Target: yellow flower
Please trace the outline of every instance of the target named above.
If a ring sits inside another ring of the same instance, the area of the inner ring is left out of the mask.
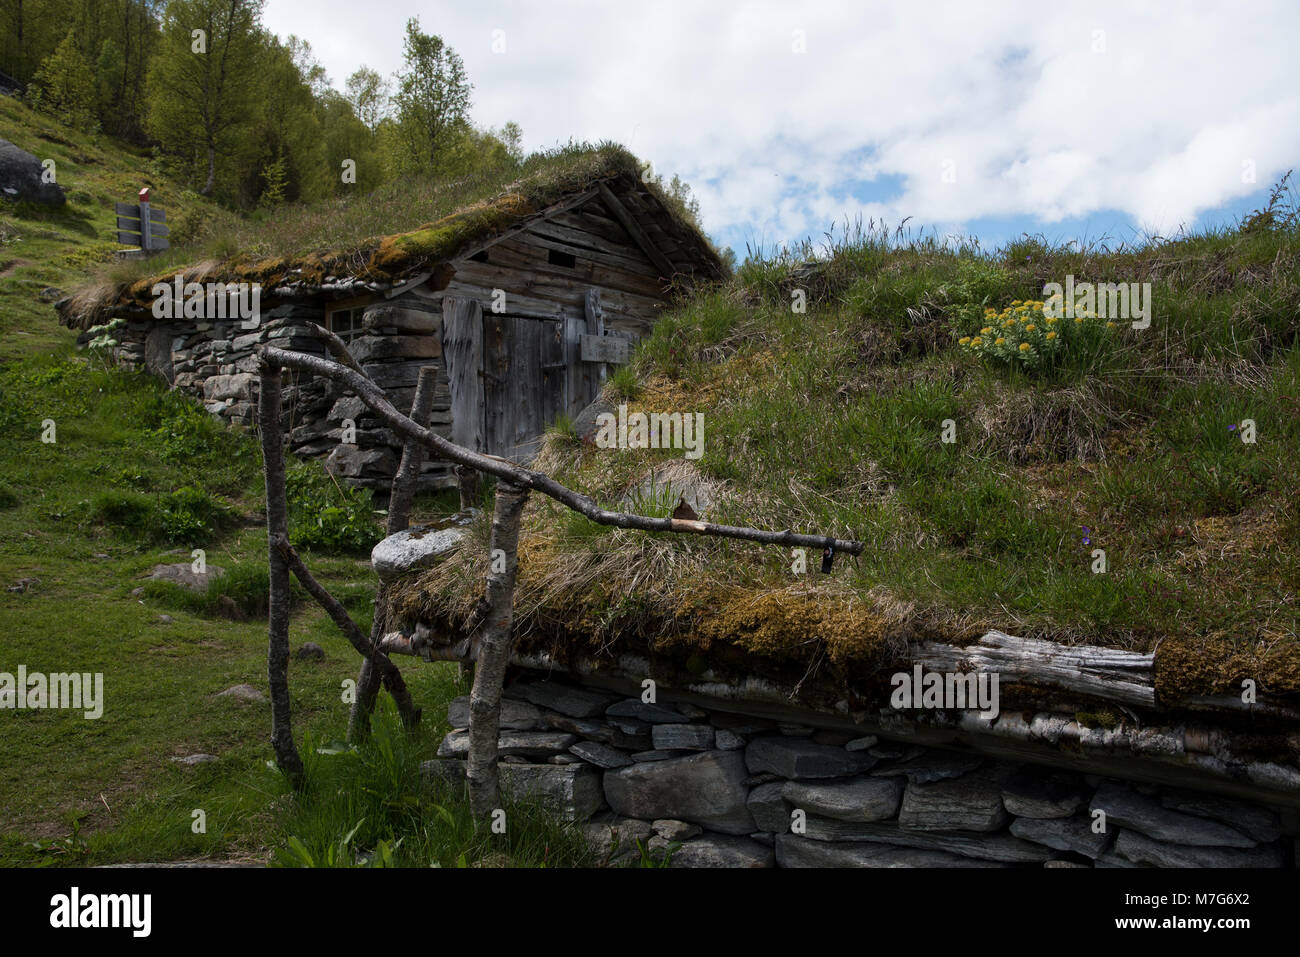
[[[1050,341],[1057,337],[1057,333],[1053,331],[1054,332],[1047,332],[1046,339]]]
[[[1084,320],[1083,319],[1082,317],[1076,317],[1074,321],[1075,321],[1076,324],[1082,324]]]
[[[980,331],[981,335],[986,335],[992,332],[992,327],[988,326],[984,326]]]
[[[1025,326],[1025,330],[1029,332],[1034,331],[1037,327],[1035,323],[1030,323]]]
[[[1008,319],[1001,324],[1007,328],[1015,326],[1017,322],[1013,317],[1012,319]]]
[[[1031,346],[1027,343],[1021,343],[1019,346],[1019,350],[1022,352],[1026,352],[1030,350]]]
[[[971,337],[967,336],[959,339],[959,344],[964,345],[968,345],[971,341]]]
[[[1058,317],[1047,317],[1045,320],[1046,324],[1050,325],[1054,324],[1058,321]]]
[[[1021,305],[1022,301],[1020,300],[1014,300],[1011,302],[1011,306],[1017,306]]]
[[[1115,328],[1116,324],[1112,321],[1108,321],[1106,324],[1107,329],[1108,328]]]
[[[982,338],[976,335],[971,341],[971,345],[976,346],[982,344]]]
[[[1003,345],[1006,341],[1004,337],[998,337],[995,341],[995,345]]]

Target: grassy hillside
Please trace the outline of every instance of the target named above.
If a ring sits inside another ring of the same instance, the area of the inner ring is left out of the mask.
[[[526,527],[520,601],[528,640],[558,647],[678,649],[685,660],[783,661],[799,673],[826,665],[859,677],[904,658],[913,639],[966,640],[992,628],[1026,636],[1157,651],[1161,700],[1236,688],[1248,676],[1273,693],[1300,693],[1300,495],[1300,227],[1284,193],[1271,211],[1239,229],[1126,248],[1052,246],[1027,238],[991,254],[862,229],[812,262],[808,248],[747,265],[736,278],[664,319],[606,395],[637,412],[703,412],[706,451],[694,466],[678,450],[604,450],[557,431],[541,463],[604,502],[667,514],[678,501],[676,492],[636,493],[651,478],[711,493],[711,520],[861,539],[867,550],[822,576],[816,554],[799,576],[787,551],[720,540],[648,535],[595,525],[535,496]],[[1151,325],[1045,317],[1044,286],[1073,281],[1151,283]],[[468,549],[407,593],[407,611],[460,621],[471,610],[457,588],[486,557]],[[1242,442],[1247,418],[1255,424],[1255,443]],[[1106,570],[1099,574],[1094,549],[1105,550]],[[808,311],[794,308],[801,289]]]
[[[207,856],[306,863],[288,848],[291,834],[318,860],[364,816],[369,823],[353,837],[355,849],[375,848],[415,815],[433,822],[398,852],[398,862],[455,864],[463,851],[473,860],[494,850],[465,837],[466,813],[449,797],[448,821],[429,810],[427,794],[415,803],[399,803],[417,790],[408,772],[435,749],[446,701],[461,689],[454,667],[408,667],[408,685],[428,716],[420,737],[394,745],[392,733],[356,754],[325,746],[345,735],[348,709],[340,690],[360,664],[355,652],[317,608],[300,595],[290,628],[293,648],[311,640],[324,647],[326,659],[291,663],[294,722],[311,769],[309,791],[293,797],[278,774],[268,770],[268,707],[214,696],[237,683],[266,688],[265,541],[260,452],[254,435],[229,431],[149,377],[106,368],[73,350],[73,333],[60,327],[42,289],[73,289],[113,254],[111,202],[128,200],[148,181],[181,241],[197,224],[225,223],[229,215],[151,173],[148,159],[105,138],[87,138],[0,96],[0,135],[41,157],[53,157],[71,202],[58,213],[0,202],[0,586],[0,672],[103,672],[106,703],[98,721],[73,711],[0,710],[0,865],[94,863]],[[366,630],[376,585],[365,552],[340,553],[325,546],[345,540],[374,541],[380,521],[366,497],[345,496],[313,465],[293,470],[296,538],[318,544],[308,561]],[[155,564],[189,562],[195,546],[228,575],[201,596],[144,578]],[[338,789],[400,774],[398,805],[363,809],[335,799]],[[526,840],[547,833],[540,823],[515,837],[520,860],[544,855]],[[216,754],[218,761],[189,767],[170,759],[200,753]],[[207,812],[207,833],[192,832],[194,809]],[[41,442],[44,421],[55,422],[55,443]],[[333,525],[319,519],[332,506]]]

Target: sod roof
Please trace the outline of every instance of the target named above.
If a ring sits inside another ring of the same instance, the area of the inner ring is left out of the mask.
[[[1055,642],[1154,652],[1156,695],[1167,704],[1198,695],[1239,694],[1249,678],[1266,696],[1300,697],[1300,301],[1300,232],[1293,218],[1256,220],[1243,229],[1115,250],[1022,240],[992,255],[866,231],[809,262],[809,249],[751,264],[663,318],[605,398],[647,412],[703,412],[704,457],[690,463],[679,450],[606,450],[571,434],[553,434],[535,465],[605,504],[667,515],[682,491],[707,498],[706,519],[859,539],[868,547],[859,559],[840,555],[827,575],[812,554],[802,575],[788,550],[716,539],[650,534],[598,526],[536,495],[523,525],[516,620],[522,648],[675,654],[687,669],[730,661],[749,674],[865,678],[910,660],[920,641],[968,645],[989,630]],[[1150,327],[1091,317],[1053,353],[1042,309],[1044,285],[1088,281],[1150,283]],[[488,545],[486,522],[460,552],[402,588],[402,614],[455,629],[472,622]],[[809,295],[806,314],[791,308],[799,288]],[[998,346],[971,347],[981,332]]]
[[[265,299],[282,291],[329,287],[347,279],[383,288],[398,285],[541,214],[565,198],[604,182],[616,195],[634,191],[649,202],[639,206],[659,226],[667,240],[666,256],[687,275],[716,279],[725,272],[718,254],[681,205],[653,182],[643,182],[641,161],[619,145],[571,146],[531,156],[519,170],[489,171],[455,182],[403,179],[365,195],[292,208],[217,235],[200,236],[195,242],[152,259],[115,264],[57,306],[62,323],[73,328],[89,328],[125,311],[139,313],[152,305],[151,287],[181,274],[190,282],[261,282]]]

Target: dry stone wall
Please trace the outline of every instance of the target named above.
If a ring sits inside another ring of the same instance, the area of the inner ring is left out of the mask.
[[[505,690],[499,743],[503,784],[518,796],[537,798],[567,820],[581,822],[596,851],[617,860],[668,853],[672,867],[1294,867],[1300,824],[1298,812],[1166,786],[1144,784],[816,726],[815,715],[804,725],[660,698],[655,704],[527,671]],[[448,710],[452,728],[425,773],[454,781],[463,780],[468,743],[469,698],[458,698]]]
[[[257,347],[263,344],[323,356],[326,348],[303,326],[324,321],[323,304],[287,303],[266,310],[257,329],[247,330],[237,321],[157,320],[148,316],[128,320],[116,336],[115,359],[126,366],[145,369],[201,403],[212,414],[226,423],[248,426],[257,421]],[[336,385],[320,378],[290,374],[284,392],[285,422],[292,452],[303,457],[324,457],[331,472],[355,485],[387,491],[400,458],[402,442],[370,413],[359,398],[343,393]],[[355,358],[401,411],[410,408],[420,368],[432,364],[438,368],[438,385],[430,425],[441,434],[450,435],[450,391],[441,359],[441,307],[410,295],[373,303],[364,312],[365,333],[349,344]],[[446,463],[425,461],[420,480],[420,489],[451,487],[456,481]],[[349,420],[355,427],[354,442],[344,442],[344,428]]]

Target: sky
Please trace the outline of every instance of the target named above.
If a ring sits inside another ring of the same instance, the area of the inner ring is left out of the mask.
[[[1270,187],[1300,159],[1300,87],[1294,42],[1300,35],[1299,2],[963,2],[731,2],[727,0],[406,2],[394,0],[266,0],[264,24],[279,35],[306,38],[337,88],[363,63],[387,75],[400,70],[404,24],[412,15],[461,54],[473,85],[472,118],[478,126],[522,125],[526,150],[579,140],[620,142],[667,179],[677,173],[693,187],[707,233],[739,254],[842,233],[846,224],[877,222],[946,237],[975,236],[989,249],[1027,233],[1058,241],[1128,241],[1217,227],[1266,204]]]

